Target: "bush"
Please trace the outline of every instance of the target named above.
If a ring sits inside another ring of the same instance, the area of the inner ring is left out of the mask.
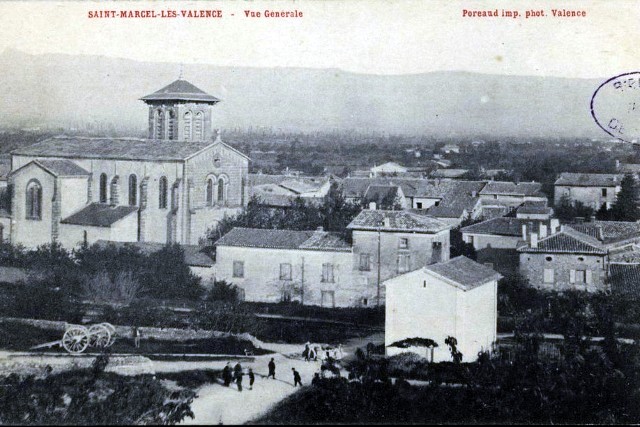
[[[238,289],[235,285],[228,283],[224,281],[215,281],[212,288],[208,292],[206,298],[206,302],[213,302],[222,301],[233,302],[238,301],[239,294]]]
[[[83,286],[83,294],[84,298],[95,303],[102,303],[123,305],[127,305],[131,304],[141,291],[141,287],[138,281],[134,279],[132,273],[123,271],[116,274],[115,279],[112,280],[107,271],[101,271],[85,279]]]
[[[123,376],[87,369],[67,372],[37,380],[32,377],[21,380],[16,376],[0,379],[0,418],[3,424],[34,424],[38,425],[51,424],[81,425],[116,424],[175,424],[193,415],[190,406],[196,394],[192,390],[170,391],[163,387],[161,382],[148,375],[133,377]]]

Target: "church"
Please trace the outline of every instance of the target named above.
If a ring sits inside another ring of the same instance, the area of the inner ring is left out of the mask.
[[[212,109],[220,100],[181,78],[159,90],[140,99],[148,105],[148,138],[105,138],[58,136],[15,150],[11,154],[11,171],[8,175],[6,186],[10,194],[11,208],[5,215],[0,215],[0,231],[2,239],[31,248],[56,241],[68,248],[103,240],[123,242],[177,243],[185,245],[195,244],[224,217],[238,213],[248,202],[248,157],[225,143],[212,130]]]

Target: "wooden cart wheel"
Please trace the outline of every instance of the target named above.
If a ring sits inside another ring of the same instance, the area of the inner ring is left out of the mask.
[[[116,335],[116,329],[112,324],[105,322],[100,324],[102,325],[108,329],[110,333],[110,339],[106,347],[109,347],[114,344]]]
[[[80,326],[72,326],[66,330],[63,336],[62,341],[62,345],[68,353],[75,354],[80,354],[88,347],[90,339],[89,332],[86,327]]]
[[[108,328],[103,324],[95,324],[90,327],[88,331],[90,336],[90,340],[89,345],[100,348],[104,348],[108,346],[111,341],[112,334]]]

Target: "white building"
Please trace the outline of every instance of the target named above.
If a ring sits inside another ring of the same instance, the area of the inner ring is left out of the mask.
[[[449,336],[456,337],[458,349],[463,355],[463,362],[475,361],[479,352],[490,351],[496,340],[497,322],[497,282],[502,276],[492,269],[461,256],[441,263],[429,265],[386,281],[386,306],[385,343],[387,355],[394,355],[406,351],[415,352],[435,362],[452,360],[445,339]],[[438,346],[432,350],[421,347],[410,347],[406,348],[390,347],[391,344],[409,338],[426,338],[435,341]]]

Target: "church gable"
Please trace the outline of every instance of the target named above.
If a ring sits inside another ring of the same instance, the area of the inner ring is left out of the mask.
[[[248,171],[248,157],[218,139],[216,142],[187,161],[187,171],[192,190],[191,201],[191,207],[200,208],[218,206],[234,207],[246,205],[247,199],[246,194]]]

